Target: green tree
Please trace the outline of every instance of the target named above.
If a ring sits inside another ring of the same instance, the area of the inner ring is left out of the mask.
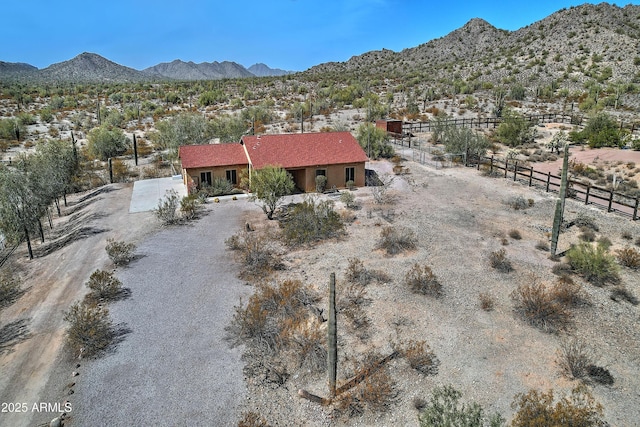
[[[371,159],[388,158],[392,157],[394,154],[394,150],[391,144],[388,143],[388,136],[386,131],[370,123],[363,123],[358,128],[356,137],[360,145]]]
[[[129,140],[121,129],[113,127],[109,125],[103,125],[91,130],[88,135],[88,143],[87,148],[90,155],[103,161],[116,156],[120,155],[125,152],[129,144]]]
[[[267,217],[271,220],[275,211],[281,202],[283,197],[292,193],[295,187],[294,181],[288,172],[282,168],[274,166],[266,166],[259,170],[254,170],[250,176],[250,189],[253,194],[252,199],[262,201],[262,208]]]
[[[448,126],[444,128],[442,136],[442,141],[447,152],[457,154],[461,154],[463,153],[468,156],[477,157],[483,157],[490,145],[490,143],[485,136],[472,130],[473,129],[453,126]]]
[[[532,123],[526,120],[523,115],[511,109],[505,109],[502,114],[503,120],[502,122],[498,127],[496,134],[499,141],[505,145],[514,147],[525,143],[532,142],[535,136],[535,129]]]
[[[581,134],[582,134],[582,139],[587,141],[588,145],[592,148],[609,147],[619,147],[623,145],[623,138],[618,123],[612,117],[605,113],[598,113],[590,118]]]
[[[157,123],[157,132],[152,134],[152,138],[160,148],[169,150],[170,155],[174,158],[177,158],[178,149],[180,145],[201,144],[207,142],[211,137],[211,130],[207,120],[202,115],[193,113],[182,113],[175,116]]]
[[[35,153],[29,157],[29,168],[31,171],[32,181],[41,195],[41,199],[48,205],[53,201],[56,206],[58,214],[60,216],[59,198],[62,197],[66,199],[66,195],[69,191],[71,186],[73,176],[76,170],[76,161],[71,143],[59,140],[48,140],[38,144]]]
[[[18,120],[14,118],[8,118],[6,119],[0,119],[0,139],[13,140],[19,140],[26,132],[26,127]]]
[[[42,211],[42,203],[37,194],[29,184],[31,182],[28,175],[24,169],[14,169],[6,167],[0,167],[0,230],[5,237],[10,241],[18,242],[23,239],[26,239],[30,259],[33,259],[30,235],[37,225]]]
[[[210,128],[211,136],[219,138],[221,142],[239,142],[243,135],[247,134],[247,133],[250,128],[247,121],[236,115],[222,115],[214,118],[210,123]]]

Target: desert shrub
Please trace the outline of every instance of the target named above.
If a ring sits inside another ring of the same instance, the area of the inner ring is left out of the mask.
[[[311,243],[340,236],[344,231],[344,225],[339,214],[334,209],[332,200],[318,200],[312,197],[308,197],[303,202],[296,205],[280,222],[282,229],[282,236],[286,243],[293,246]]]
[[[551,289],[552,294],[555,300],[557,301],[565,307],[574,308],[590,305],[591,301],[589,295],[583,290],[581,285],[575,282],[568,276],[563,275],[559,277]]]
[[[393,202],[393,197],[389,194],[389,190],[393,182],[395,177],[386,175],[378,178],[377,182],[367,184],[371,189],[371,193],[376,204],[387,204]]]
[[[584,228],[582,232],[578,237],[578,239],[582,240],[584,242],[595,242],[596,240],[596,233],[592,230],[588,228]]]
[[[417,263],[406,273],[404,283],[412,292],[434,297],[440,297],[442,294],[442,286],[439,282],[429,266],[426,265],[422,267]]]
[[[366,409],[375,412],[387,412],[395,402],[398,394],[395,383],[390,374],[387,367],[378,363],[381,359],[380,355],[374,352],[370,352],[365,355],[364,361],[361,362],[359,368],[355,370],[354,378],[358,377],[362,377],[362,381],[356,383],[354,387],[343,392],[334,400],[335,404],[334,408],[339,416],[353,417],[362,415]]]
[[[522,238],[522,236],[518,229],[511,229],[508,234],[512,239],[517,240],[521,240]]]
[[[249,411],[251,412],[243,412],[240,420],[238,423],[238,427],[269,427],[268,423],[264,417],[257,413]]]
[[[491,267],[501,272],[509,272],[513,271],[513,267],[510,261],[506,256],[506,252],[505,249],[499,249],[501,250],[490,252],[489,260]]]
[[[630,247],[626,247],[616,251],[616,257],[619,263],[624,266],[632,269],[636,269],[640,268],[640,253],[637,249]]]
[[[486,293],[480,293],[479,296],[480,304],[481,308],[485,311],[492,311],[494,308],[494,300],[492,296]]]
[[[572,390],[571,395],[562,397],[556,401],[552,389],[545,393],[533,389],[525,394],[517,394],[511,406],[516,412],[511,425],[517,427],[562,426],[569,426],[592,427],[606,425],[602,417],[604,408],[593,397],[585,386],[581,385]]]
[[[602,245],[592,245],[588,243],[581,243],[581,244],[571,247],[566,254],[569,264],[577,273],[581,275],[588,281],[597,286],[601,286],[609,282],[617,282],[619,278],[616,264],[614,259]]]
[[[179,222],[180,218],[178,212],[178,208],[180,204],[180,199],[177,192],[174,190],[167,190],[164,197],[160,199],[154,213],[157,219],[165,225],[170,225]]]
[[[97,355],[108,347],[112,341],[113,335],[112,325],[107,309],[93,304],[76,302],[70,308],[64,315],[64,320],[69,323],[69,327],[67,331],[67,343],[71,351],[76,355],[80,355],[89,357]]]
[[[608,250],[612,245],[613,244],[611,240],[607,237],[605,236],[601,236],[597,241],[598,245],[602,246],[603,247]]]
[[[136,249],[136,245],[132,243],[127,243],[123,241],[117,241],[109,237],[105,249],[108,255],[112,262],[116,265],[123,265],[127,264],[131,261],[133,257],[133,253]]]
[[[346,207],[350,209],[355,209],[353,208],[357,207],[356,199],[354,195],[351,191],[342,191],[340,195],[340,200]]]
[[[640,246],[640,237],[638,237],[635,241],[634,243],[636,246]]]
[[[11,304],[16,300],[17,300],[22,293],[20,289],[20,283],[15,276],[10,274],[4,273],[0,273],[0,309],[4,308]]]
[[[611,290],[610,297],[613,301],[620,302],[618,301],[624,300],[630,303],[635,306],[639,304],[638,298],[633,295],[626,287],[622,286],[617,286]]]
[[[118,297],[122,290],[122,282],[111,272],[97,269],[92,273],[86,285],[91,291],[89,295],[90,299],[97,302],[112,300]]]
[[[214,177],[210,185],[203,185],[200,191],[204,193],[208,197],[213,197],[230,194],[234,193],[234,187],[232,183],[221,177]]]
[[[409,250],[416,249],[417,239],[413,230],[403,227],[395,227],[387,226],[382,229],[380,238],[377,244],[376,248],[385,251],[387,255],[394,255]]]
[[[627,231],[623,231],[621,234],[622,239],[626,240],[630,240],[629,241],[633,239],[633,237],[631,233]]]
[[[312,304],[318,301],[317,295],[307,286],[298,281],[288,280],[273,284],[257,284],[256,292],[250,297],[246,306],[236,306],[230,325],[226,329],[230,341],[235,345],[250,343],[269,355],[281,354],[293,348],[300,351],[300,347],[294,347],[294,337],[299,337],[312,315],[310,308]],[[308,334],[307,339],[315,339],[319,346],[320,335]],[[307,342],[308,355],[314,351],[311,345]]]
[[[563,277],[563,276],[567,276],[572,275],[573,271],[572,267],[568,264],[564,263],[558,263],[553,266],[551,270],[553,274]]]
[[[409,340],[398,344],[394,344],[394,350],[398,352],[401,356],[405,358],[411,367],[421,373],[427,375],[436,375],[438,372],[439,361],[435,354],[426,343],[424,340],[420,341]]]
[[[325,191],[327,182],[327,177],[324,175],[317,175],[315,178],[316,192],[318,193],[322,193]]]
[[[420,427],[441,427],[445,426],[466,427],[485,427],[483,426],[499,427],[505,425],[505,421],[500,414],[487,415],[481,405],[475,402],[468,404],[461,403],[460,400],[462,394],[450,385],[434,387],[431,399],[420,413],[418,417]]]
[[[522,320],[544,332],[555,333],[566,328],[571,321],[572,315],[570,311],[558,300],[558,296],[554,288],[541,283],[537,283],[530,285],[521,285],[513,291],[511,295],[514,305],[514,311]]]
[[[584,379],[588,374],[588,367],[593,364],[594,355],[592,351],[582,342],[576,339],[569,339],[561,342],[558,352],[558,363],[564,375],[571,379]]]
[[[550,249],[549,243],[547,241],[541,240],[536,243],[536,249],[543,251],[549,251]]]
[[[593,218],[581,213],[572,221],[572,225],[578,226],[582,230],[586,229],[590,229],[597,232],[599,229]]]
[[[190,194],[192,195],[184,196],[180,201],[180,210],[182,217],[187,220],[191,220],[196,218],[201,207],[201,203],[199,197],[195,194]]]
[[[365,268],[363,262],[359,259],[355,258],[351,258],[348,260],[349,264],[345,273],[345,279],[347,282],[359,284],[365,286],[369,284],[373,281],[376,281],[380,283],[390,282],[392,279],[385,272],[378,270],[373,270]]]
[[[522,196],[516,196],[509,198],[507,201],[507,205],[513,209],[516,210],[522,210],[526,209],[531,206],[530,205],[528,201]]]
[[[357,337],[363,340],[369,338],[369,328],[371,321],[366,312],[364,306],[369,305],[372,301],[367,295],[367,290],[363,284],[355,283],[351,283],[346,286],[341,288],[340,294],[337,303],[338,312],[345,317],[345,318]]]
[[[231,250],[235,251],[238,259],[244,268],[240,277],[249,278],[264,278],[272,271],[280,268],[281,264],[281,259],[276,247],[273,243],[273,238],[267,233],[245,231],[235,235],[225,240],[225,245]]]

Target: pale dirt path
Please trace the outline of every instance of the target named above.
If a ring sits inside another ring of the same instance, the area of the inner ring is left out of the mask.
[[[105,187],[106,191],[78,203],[82,195],[70,196],[67,211],[73,213],[57,220],[52,233],[58,233],[75,214],[87,215],[84,220],[76,219],[74,227],[93,227],[104,231],[75,241],[45,256],[29,261],[26,257],[26,249],[21,247],[17,253],[18,263],[26,273],[23,282],[23,287],[28,287],[27,292],[13,305],[1,313],[0,322],[2,326],[19,319],[27,319],[29,337],[0,355],[0,402],[14,402],[27,403],[28,413],[0,413],[0,426],[30,426],[47,422],[59,414],[32,412],[33,403],[65,401],[62,392],[63,384],[59,385],[60,397],[54,401],[50,390],[45,394],[45,388],[63,347],[65,324],[63,314],[73,302],[83,297],[85,290],[84,284],[93,271],[100,268],[113,268],[104,249],[107,237],[135,241],[155,228],[151,213],[128,214],[132,185],[116,184]],[[45,244],[33,244],[36,254],[52,242],[46,240]]]

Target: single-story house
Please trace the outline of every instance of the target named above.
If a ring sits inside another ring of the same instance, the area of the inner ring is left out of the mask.
[[[237,184],[242,171],[252,172],[269,165],[282,167],[290,173],[298,189],[307,192],[315,191],[315,180],[317,175],[323,175],[327,178],[326,187],[346,188],[347,183],[357,186],[365,186],[365,163],[368,159],[364,151],[350,132],[326,132],[322,133],[284,134],[244,136],[239,143],[180,146],[179,155],[182,162],[183,180],[188,188],[196,188],[206,182],[210,182],[215,177],[224,177],[233,184]]]

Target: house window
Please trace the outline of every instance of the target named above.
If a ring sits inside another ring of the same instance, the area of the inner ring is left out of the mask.
[[[350,181],[355,182],[355,168],[353,167],[348,167],[346,168],[345,169],[345,183]]]
[[[211,186],[212,182],[212,173],[210,172],[201,172],[200,175],[200,184],[203,185],[207,185]]]
[[[237,173],[235,169],[231,170],[226,170],[226,180],[232,184],[235,185],[237,184]]]
[[[326,178],[326,169],[316,169],[315,173],[317,178],[317,176],[325,176]]]

